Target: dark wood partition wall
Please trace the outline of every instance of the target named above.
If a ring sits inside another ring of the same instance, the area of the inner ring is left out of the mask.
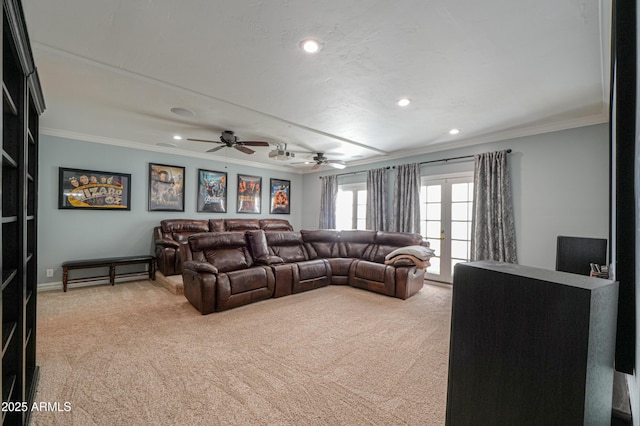
[[[2,130],[2,204],[1,209],[2,225],[0,236],[2,243],[0,255],[2,259],[1,270],[2,363],[1,367],[2,393],[2,423],[12,425],[27,424],[34,395],[38,377],[36,362],[37,243],[37,198],[38,118],[44,109],[44,103],[36,70],[33,61],[21,5],[18,0],[2,0],[3,16],[2,46],[3,60],[2,75],[3,107]]]
[[[612,265],[613,278],[620,283],[619,293],[616,352],[616,370],[633,375],[635,366],[636,328],[636,269],[637,255],[636,251],[637,225],[636,194],[635,181],[640,170],[636,162],[637,72],[637,32],[636,1],[612,1],[611,102],[610,131],[611,166],[610,235],[610,258]]]
[[[448,426],[467,425],[481,426],[508,425],[606,425],[611,421],[615,330],[618,282],[568,273],[488,261],[457,264],[454,277],[446,420]]]

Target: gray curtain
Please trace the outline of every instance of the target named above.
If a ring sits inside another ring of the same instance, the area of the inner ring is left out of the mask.
[[[510,175],[508,164],[508,153],[506,150],[475,155],[474,192],[474,201],[471,242],[471,261],[492,260],[510,263],[517,263],[515,230]]]
[[[420,183],[421,179],[420,172],[420,165],[416,163],[397,166],[393,212],[393,229],[398,232],[414,232],[418,233],[420,230]]]
[[[366,222],[366,229],[371,230],[388,231],[387,208],[388,188],[387,177],[387,168],[380,168],[367,171],[367,183],[366,187],[367,193]]]
[[[334,175],[321,177],[321,201],[320,206],[319,229],[336,229],[336,207],[338,187],[338,178]]]

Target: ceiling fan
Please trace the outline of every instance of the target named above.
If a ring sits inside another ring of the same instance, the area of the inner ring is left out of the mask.
[[[325,165],[338,169],[344,169],[346,166],[345,162],[341,160],[331,160],[324,156],[324,153],[318,153],[312,158],[315,163],[311,170],[317,170],[320,166]],[[302,163],[290,163],[293,164],[304,164]]]
[[[269,146],[269,142],[257,141],[240,141],[233,131],[227,130],[221,132],[220,141],[207,140],[201,139],[195,139],[187,138],[187,140],[201,142],[218,143],[222,145],[209,150],[206,152],[215,152],[223,148],[228,147],[232,147],[246,154],[253,154],[255,151],[247,147],[250,146]]]

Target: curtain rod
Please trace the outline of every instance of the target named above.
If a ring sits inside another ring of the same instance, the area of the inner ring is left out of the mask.
[[[446,162],[450,161],[463,159],[474,158],[476,155],[465,155],[467,156],[452,157],[443,159],[426,161],[418,163],[420,165],[433,163],[440,162]],[[362,171],[360,171],[341,173],[332,176],[340,177],[338,176],[352,175],[362,173],[367,173],[367,169]],[[395,169],[395,166],[389,166],[385,169]],[[507,149],[506,152],[511,154],[512,150],[511,149]],[[321,175],[318,179],[322,179]]]
[[[446,162],[454,160],[464,159],[473,158],[476,156],[474,155],[466,155],[468,156],[463,156],[447,158],[443,159],[420,162],[420,165],[432,163],[441,162]],[[506,150],[507,154],[512,152],[511,148]]]

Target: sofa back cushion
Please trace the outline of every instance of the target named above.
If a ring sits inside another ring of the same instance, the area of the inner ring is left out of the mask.
[[[168,235],[185,232],[195,233],[200,232],[207,232],[209,229],[208,221],[206,220],[175,219],[161,221],[161,226],[163,233]]]
[[[293,228],[287,219],[260,219],[259,222],[260,228],[267,232],[278,231],[293,231]]]
[[[208,232],[190,236],[189,241],[193,260],[205,261],[215,266],[221,272],[226,272],[250,268],[254,264],[247,243],[244,232]]]
[[[282,258],[285,263],[300,262],[310,259],[300,232],[288,231],[283,232],[265,232],[266,239],[270,254]]]
[[[260,224],[258,219],[225,219],[225,230],[231,232],[240,231],[255,230],[260,229]]]
[[[332,230],[304,230],[300,231],[308,253],[311,259],[322,258],[330,258],[341,257],[339,247],[339,235],[340,231]]]
[[[364,230],[349,230],[345,231],[340,231],[340,256],[348,258],[368,258],[376,236],[376,231]]]
[[[372,249],[368,254],[368,260],[378,263],[385,263],[385,256],[397,248],[414,245],[421,245],[423,241],[423,237],[417,233],[409,233],[393,232],[377,231],[375,238],[375,243],[372,247]]]
[[[225,220],[223,219],[209,219],[209,231],[214,232],[221,232],[225,231]]]

